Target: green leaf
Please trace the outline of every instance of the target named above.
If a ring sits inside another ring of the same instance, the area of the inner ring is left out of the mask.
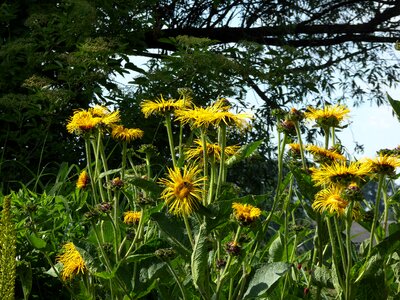
[[[392,107],[398,118],[400,119],[400,101],[398,100],[394,100],[387,92],[387,96],[388,100]]]
[[[324,266],[318,267],[320,266],[316,266],[314,272],[312,273],[313,281],[317,286],[322,287],[333,288],[332,277],[332,270]]]
[[[175,246],[177,251],[181,253],[185,259],[189,260],[191,255],[191,251],[188,247],[189,243],[188,239],[185,234],[184,226],[182,226],[183,222],[177,222],[177,220],[166,217],[163,213],[155,213],[151,215],[151,219],[156,222],[159,228],[165,235],[171,244]]]
[[[251,156],[261,144],[263,141],[264,140],[260,140],[256,141],[246,145],[244,145],[238,150],[236,154],[229,158],[226,162],[226,166],[230,166],[241,161],[242,160]]]
[[[51,267],[50,269],[45,272],[44,273],[56,278],[58,277],[57,273],[60,274],[61,270],[62,272],[63,267],[62,263],[59,262],[54,265],[54,268]]]
[[[26,263],[20,265],[17,269],[17,274],[21,282],[23,292],[24,296],[24,299],[28,299],[32,289],[32,270],[30,262],[24,262]],[[54,277],[57,277],[56,273]]]
[[[121,171],[121,168],[117,168],[119,169],[115,169],[109,170],[105,172],[103,172],[99,174],[99,178],[103,178],[103,177],[117,173]]]
[[[34,234],[29,234],[31,235],[27,235],[28,240],[29,240],[33,247],[35,247],[37,249],[41,249],[45,247],[46,247],[47,243],[42,239],[38,237]]]
[[[208,294],[207,283],[207,275],[209,272],[207,259],[208,255],[206,239],[207,238],[205,224],[202,224],[199,228],[198,234],[195,240],[195,244],[191,258],[191,264],[192,278],[194,286],[204,294]]]
[[[130,263],[135,262],[139,262],[145,259],[152,257],[156,256],[155,255],[154,253],[148,253],[146,254],[133,254],[127,257],[125,261],[125,262]]]
[[[163,188],[153,181],[144,179],[139,177],[135,177],[128,180],[131,184],[142,189],[146,191],[156,193],[154,194],[158,195],[161,193],[162,189]]]
[[[267,293],[271,292],[274,287],[274,285],[280,278],[286,274],[290,267],[290,264],[283,262],[272,262],[274,263],[265,264],[261,265],[254,273],[249,282],[248,287],[244,295],[243,299],[261,299],[266,296]]]
[[[282,238],[280,232],[277,232],[276,236],[275,234],[275,238],[270,246],[269,251],[270,261],[275,262],[280,261],[283,259],[284,251],[284,246],[282,242]]]

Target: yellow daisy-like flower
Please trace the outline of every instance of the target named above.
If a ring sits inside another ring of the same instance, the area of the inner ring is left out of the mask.
[[[315,200],[313,204],[312,203],[312,208],[316,211],[322,214],[326,212],[331,215],[343,216],[349,203],[342,197],[343,189],[339,187],[335,186],[330,188],[324,189],[318,192],[315,196]],[[358,218],[360,214],[359,211],[359,206],[358,202],[355,202],[353,208],[353,218]]]
[[[380,155],[377,157],[372,159],[368,159],[368,158],[362,160],[362,163],[369,167],[370,167],[372,173],[377,174],[392,176],[396,175],[395,174],[395,169],[400,166],[400,158],[396,156],[390,155]]]
[[[130,141],[138,139],[143,137],[144,132],[140,129],[134,128],[125,128],[125,127],[121,125],[117,125],[112,128],[112,137],[117,140],[122,141],[130,142]]]
[[[186,151],[186,155],[188,159],[192,159],[196,160],[204,158],[203,157],[203,145],[201,140],[195,140],[194,143],[198,145],[196,146],[198,147],[192,148]],[[208,143],[207,141],[206,146],[207,150],[207,155],[210,157],[214,157],[218,162],[221,158],[221,148],[218,144],[212,143]],[[234,155],[240,148],[240,146],[232,145],[234,146],[226,146],[225,149],[225,153],[226,157],[228,157]]]
[[[167,113],[172,112],[179,109],[186,109],[192,105],[191,98],[183,97],[177,100],[171,99],[165,100],[162,95],[158,99],[154,100],[146,100],[141,103],[141,109],[145,117],[146,118],[154,114],[164,115]]]
[[[323,165],[318,169],[311,169],[311,175],[312,179],[317,186],[328,185],[340,184],[345,186],[353,182],[357,182],[357,179],[363,179],[364,176],[368,175],[370,168],[367,164],[362,164],[359,162],[352,162],[348,164],[345,162],[335,162],[329,165]]]
[[[120,121],[119,111],[111,112],[105,107],[101,106],[96,106],[87,110],[76,110],[73,115],[69,120],[67,126],[66,125],[68,133],[74,133],[80,135],[91,131],[91,130],[100,126],[110,126],[114,125]]]
[[[321,109],[309,107],[307,112],[305,112],[305,117],[310,120],[315,120],[318,125],[322,127],[339,127],[340,122],[345,118],[348,117],[348,113],[351,111],[344,105],[329,105]]]
[[[234,211],[234,215],[237,220],[243,225],[248,225],[250,224],[260,217],[261,213],[260,209],[249,204],[245,204],[237,203],[236,202],[232,204],[232,207]]]
[[[194,166],[185,166],[182,170],[175,166],[174,169],[168,168],[168,179],[161,178],[159,182],[165,186],[161,196],[169,207],[170,212],[176,215],[187,216],[197,209],[203,193],[202,187],[205,177],[200,175],[201,171],[197,166],[193,165]]]
[[[231,108],[224,103],[226,102],[220,99],[212,105],[205,108],[199,107],[194,107],[193,109],[183,110],[176,111],[177,120],[185,124],[189,123],[196,128],[202,127],[207,128],[211,126],[217,127],[223,124],[229,127],[233,126],[241,130],[248,129],[250,126],[249,121],[252,117],[250,114],[244,113],[235,114],[227,110]]]
[[[123,216],[124,216],[123,222],[128,225],[137,225],[139,222],[142,214],[140,213],[142,212],[134,211],[126,211],[128,212],[124,212]]]
[[[66,127],[68,132],[70,133],[81,134],[88,132],[94,128],[101,122],[101,118],[99,117],[95,117],[89,112],[85,110],[76,110],[71,118],[70,118]]]
[[[73,243],[69,242],[63,246],[61,255],[57,256],[56,260],[62,264],[63,266],[61,273],[63,280],[69,280],[80,273],[84,274],[87,269],[85,262],[77,249]]]
[[[88,174],[84,169],[80,174],[76,183],[76,187],[79,189],[83,189],[87,187],[87,186],[90,182],[90,178]]]
[[[339,153],[338,152],[327,149],[322,148],[314,145],[307,145],[306,150],[312,154],[317,162],[326,163],[330,163],[337,160],[340,161],[346,161],[346,157]]]

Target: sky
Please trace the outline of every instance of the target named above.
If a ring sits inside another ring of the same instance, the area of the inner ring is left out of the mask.
[[[376,151],[386,148],[391,149],[395,148],[400,145],[400,121],[393,114],[393,110],[389,104],[378,107],[369,103],[365,103],[356,108],[351,108],[350,117],[351,123],[348,128],[343,129],[338,135],[342,142],[350,154],[355,156],[355,158],[368,157],[372,157],[376,156]],[[395,90],[389,90],[388,92],[391,97],[396,100],[400,100],[400,89]],[[364,154],[359,154],[354,152],[355,142],[364,146]]]

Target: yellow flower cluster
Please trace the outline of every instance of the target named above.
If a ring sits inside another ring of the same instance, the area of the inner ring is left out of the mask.
[[[232,207],[234,211],[234,215],[237,220],[243,225],[245,226],[250,224],[260,217],[261,213],[260,209],[250,204],[246,204],[236,203],[236,202],[232,204]]]
[[[197,139],[193,142],[197,145],[197,147],[189,149],[186,151],[186,155],[188,159],[193,159],[195,160],[202,159],[203,155],[203,145],[201,141]],[[221,149],[220,145],[213,143],[208,143],[207,141],[206,146],[206,151],[208,156],[211,157],[215,158],[218,162],[221,158]],[[227,146],[225,149],[225,155],[229,157],[233,155],[238,151],[240,147],[235,145],[233,146]]]

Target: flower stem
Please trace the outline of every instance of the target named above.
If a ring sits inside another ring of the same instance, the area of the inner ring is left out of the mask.
[[[353,210],[354,202],[350,201],[349,205],[346,212],[346,242],[347,258],[347,262],[346,277],[345,294],[345,298],[346,300],[350,300],[351,299],[352,289],[352,280],[351,276],[352,260],[352,254],[351,233],[351,229],[353,218]]]
[[[303,145],[302,141],[300,128],[299,123],[297,120],[295,123],[294,121],[297,136],[300,149],[300,153],[303,167],[306,171],[307,167],[306,161],[305,159]]]
[[[185,225],[187,232],[188,237],[192,246],[193,249],[195,245],[195,244],[190,226],[187,215],[183,215],[183,217]]]
[[[383,184],[385,176],[385,175],[380,174],[379,177],[377,192],[376,197],[374,213],[373,221],[370,233],[369,244],[367,258],[369,258],[372,252],[372,249],[375,235],[376,225],[378,221],[379,214],[379,210],[381,197]],[[376,239],[377,241],[378,243],[378,239]]]
[[[174,145],[172,131],[171,117],[168,113],[165,117],[165,124],[167,131],[168,138],[171,155],[172,160],[174,168],[177,164],[176,158]]]

